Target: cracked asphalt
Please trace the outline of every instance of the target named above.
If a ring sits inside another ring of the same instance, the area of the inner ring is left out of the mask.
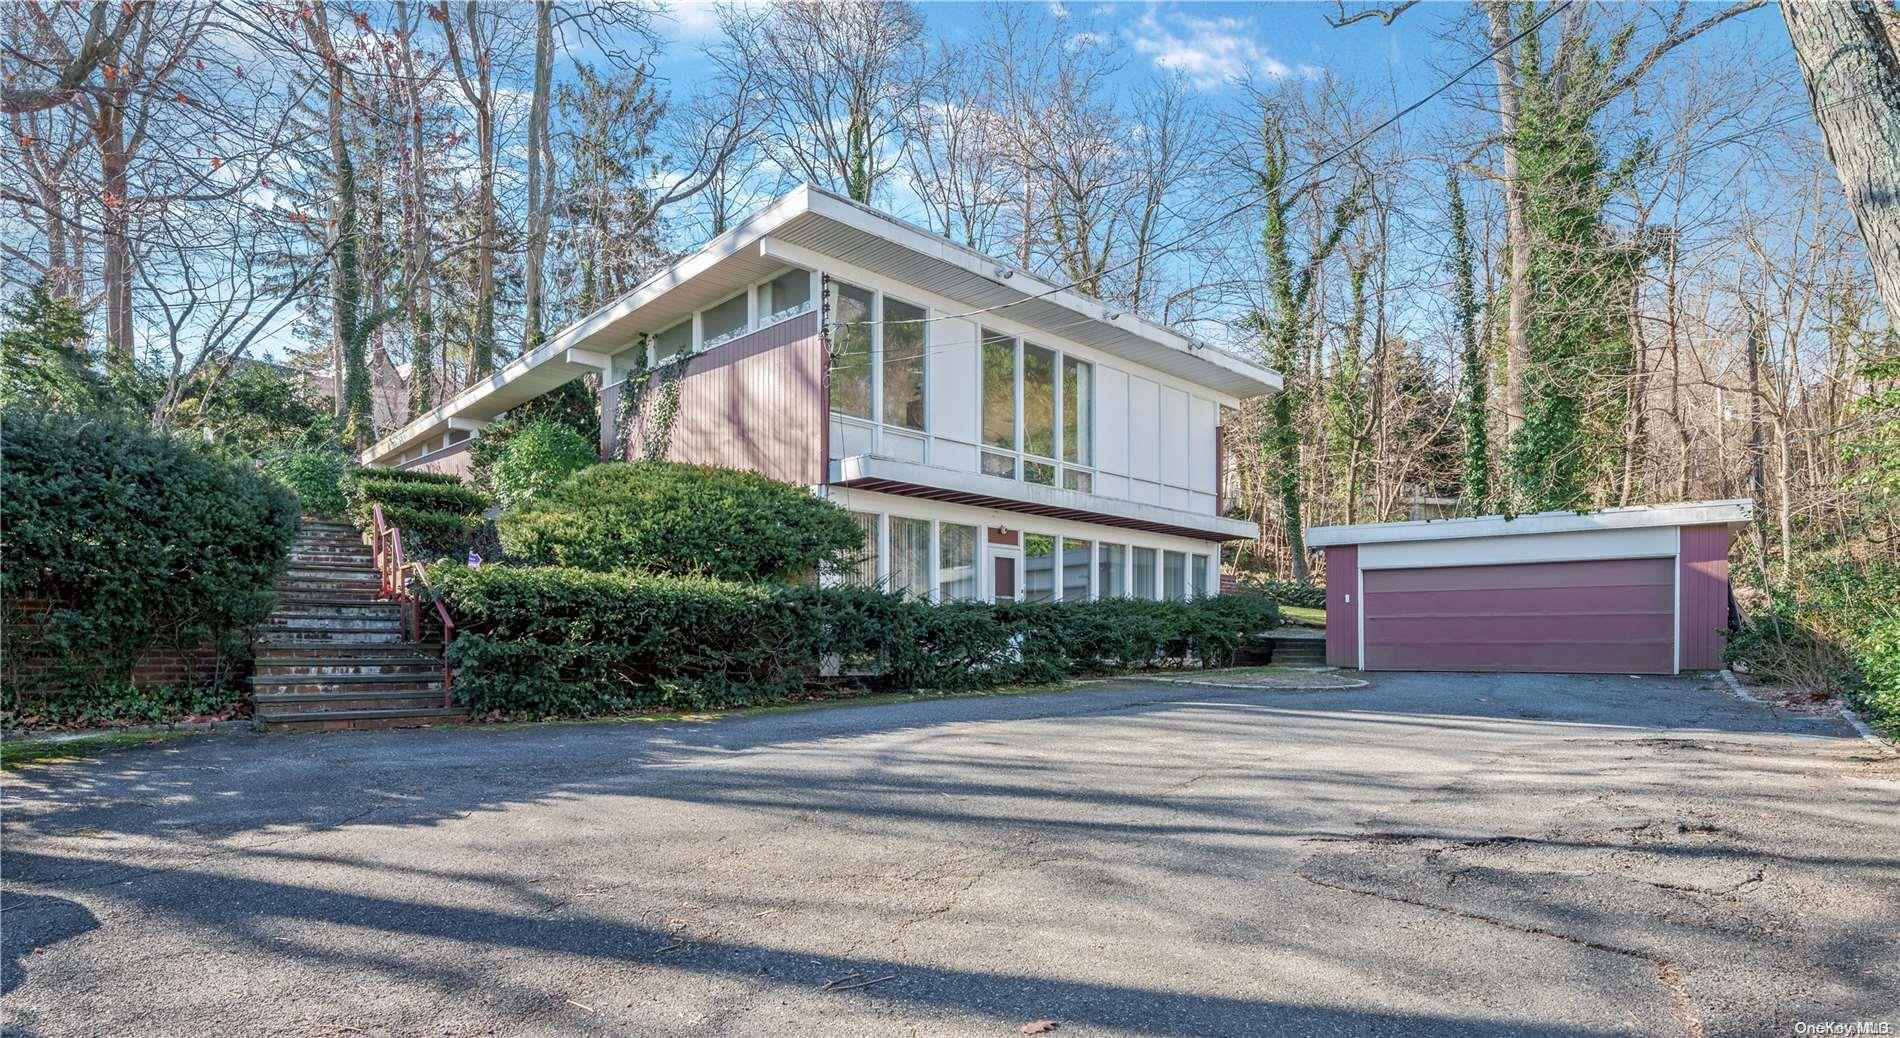
[[[1727,696],[1706,679],[1380,674],[1364,689],[1300,693],[1117,683],[1058,693],[775,712],[705,721],[191,738],[18,773],[1,780],[5,1032],[23,1035],[1014,1035],[1028,1021],[1058,1020],[1061,1035],[1790,1035],[1802,1024],[1900,1019],[1900,759],[1881,755],[1837,719],[1795,717]]]

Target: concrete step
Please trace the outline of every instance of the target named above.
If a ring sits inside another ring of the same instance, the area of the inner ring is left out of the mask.
[[[325,656],[300,659],[284,658],[254,664],[255,678],[304,677],[347,677],[388,675],[413,679],[424,679],[441,676],[443,664],[440,658],[421,657],[410,659],[395,657],[384,658],[363,656]]]
[[[360,645],[394,645],[403,643],[403,633],[399,624],[380,630],[339,630],[333,628],[287,624],[268,626],[255,642],[262,651],[287,646],[320,646],[343,647],[351,650]]]
[[[275,646],[260,645],[256,655],[256,661],[263,664],[312,659],[389,660],[441,660],[442,643],[435,641],[355,645],[342,648],[328,646],[295,644]]]
[[[371,574],[357,577],[301,577],[280,581],[273,589],[281,594],[296,593],[321,595],[330,594],[347,594],[366,591],[377,594],[383,588],[380,579]]]
[[[281,616],[376,616],[401,616],[403,604],[366,595],[351,598],[344,595],[299,595],[293,598],[279,593],[275,612]]]
[[[267,630],[290,628],[344,632],[349,631],[399,631],[403,628],[400,615],[395,610],[385,610],[379,615],[339,615],[329,612],[316,614],[304,613],[274,613],[268,618]]]
[[[441,723],[453,723],[468,719],[467,711],[460,708],[429,708],[367,709],[306,712],[259,712],[255,717],[259,725],[269,731],[312,731],[362,728],[417,727]]]
[[[318,685],[357,688],[361,690],[414,688],[420,690],[435,689],[439,692],[441,681],[441,670],[439,664],[432,670],[426,671],[383,673],[354,673],[340,674],[304,672],[268,675],[255,675],[250,679],[253,688],[263,691],[294,691],[303,686]],[[328,689],[310,689],[310,691],[324,691]]]
[[[253,702],[259,712],[275,715],[327,715],[336,713],[375,710],[429,711],[443,708],[443,698],[440,690],[431,692],[365,691],[330,694],[253,694]]]
[[[373,553],[367,550],[353,552],[345,550],[310,550],[293,548],[290,554],[290,564],[295,566],[324,565],[349,566],[363,568],[374,568]]]

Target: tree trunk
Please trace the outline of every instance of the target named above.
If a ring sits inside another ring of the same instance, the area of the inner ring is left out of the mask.
[[[528,202],[528,233],[524,272],[524,351],[538,345],[543,337],[543,266],[548,239],[553,169],[549,154],[548,135],[553,40],[551,26],[552,0],[535,0],[536,48],[527,146],[528,156],[527,198]]]
[[[1495,49],[1492,60],[1497,82],[1497,101],[1502,147],[1502,169],[1507,225],[1506,385],[1504,395],[1507,440],[1516,433],[1524,418],[1524,381],[1530,368],[1529,335],[1532,289],[1530,275],[1531,250],[1527,193],[1520,180],[1517,147],[1519,112],[1519,85],[1510,24],[1511,3],[1492,0],[1486,4],[1490,41]]]
[[[1890,3],[1801,0],[1782,3],[1782,10],[1808,89],[1813,110],[1866,246],[1875,279],[1889,313],[1900,313],[1900,14]]]

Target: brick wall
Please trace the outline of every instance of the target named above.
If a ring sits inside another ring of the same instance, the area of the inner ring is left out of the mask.
[[[131,676],[134,685],[141,688],[176,687],[203,687],[218,679],[219,654],[211,644],[190,647],[152,646],[134,665]],[[10,622],[4,635],[7,680],[18,682],[21,688],[44,694],[59,691],[47,688],[33,679],[48,672],[57,661],[53,659],[22,657],[17,650],[30,639],[35,616],[47,612],[48,603],[37,600],[21,600],[11,603],[8,612]],[[226,679],[234,680],[242,675],[231,674]]]

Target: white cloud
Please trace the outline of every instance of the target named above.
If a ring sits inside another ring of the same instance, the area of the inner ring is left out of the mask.
[[[710,37],[719,31],[718,7],[710,0],[680,0],[667,6],[666,15],[673,23],[670,36],[678,41],[695,40]]]
[[[1248,20],[1229,16],[1207,17],[1173,11],[1163,15],[1151,7],[1128,34],[1134,50],[1151,58],[1158,67],[1182,73],[1197,89],[1210,90],[1253,74],[1279,78],[1293,74],[1294,69],[1271,55],[1253,34],[1255,26]]]

